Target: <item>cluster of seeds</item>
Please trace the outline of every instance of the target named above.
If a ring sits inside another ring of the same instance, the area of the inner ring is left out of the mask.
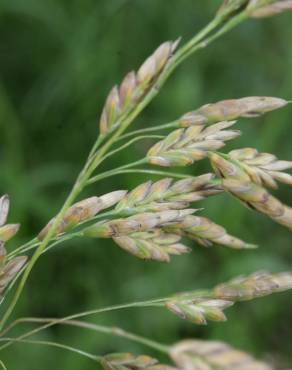
[[[251,167],[247,169],[247,165],[245,163],[241,164],[238,160],[234,161],[229,156],[216,153],[210,153],[209,157],[215,171],[222,179],[222,185],[225,190],[233,195],[240,200],[251,209],[254,209],[272,218],[274,221],[283,225],[290,229],[292,228],[292,208],[284,204],[272,195],[262,186],[257,183],[262,182],[263,175],[266,183],[269,180],[271,185],[271,176],[277,176],[273,178],[287,178],[286,174],[281,174],[281,172],[275,171],[270,172],[270,170],[259,168]],[[275,162],[275,166],[281,165],[281,161]],[[257,182],[254,182],[255,175],[262,175],[256,177]],[[283,162],[287,164],[292,162]]]
[[[137,73],[131,72],[127,75],[121,84],[120,87],[116,86],[112,89],[107,98],[100,120],[100,131],[103,136],[114,130],[119,125],[121,117],[132,107],[136,105],[142,98],[153,86],[171,58],[179,42],[176,42],[169,41],[162,44],[143,64],[140,68]]]
[[[292,289],[292,274],[287,272],[285,273],[272,274],[267,272],[258,272],[251,275],[238,277],[226,283],[220,284],[211,290],[201,291],[194,291],[176,294],[165,302],[165,306],[173,313],[183,319],[199,325],[205,325],[208,321],[225,321],[226,317],[223,311],[238,301],[246,301]]]

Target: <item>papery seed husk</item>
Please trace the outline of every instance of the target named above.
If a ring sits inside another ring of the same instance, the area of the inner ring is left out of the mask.
[[[10,203],[9,196],[6,194],[0,198],[0,226],[2,226],[6,223],[9,210]]]
[[[21,224],[6,224],[8,225],[1,226],[0,229],[0,241],[6,242],[7,241],[14,237],[17,232],[19,231],[20,225]]]

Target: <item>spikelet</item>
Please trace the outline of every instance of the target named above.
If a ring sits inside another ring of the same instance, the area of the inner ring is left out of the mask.
[[[157,143],[151,148],[147,154],[147,156],[149,163],[156,165],[168,167],[173,166],[183,166],[190,165],[196,161],[206,158],[208,151],[213,151],[221,148],[225,145],[225,141],[233,139],[240,135],[240,131],[234,130],[225,130],[233,125],[236,121],[232,121],[228,122],[221,122],[206,128],[202,125],[197,125],[184,129],[180,129],[176,130],[170,134],[163,140]]]
[[[190,215],[185,218],[181,223],[174,226],[167,227],[167,230],[172,230],[176,232],[176,233],[180,233],[195,241],[201,245],[205,247],[209,247],[215,244],[226,246],[235,249],[253,249],[257,247],[253,244],[249,244],[233,236],[229,235],[225,229],[221,226],[216,224],[207,218],[203,217]]]
[[[214,290],[214,296],[218,299],[224,299],[234,301],[242,301],[251,300],[260,297],[266,296],[274,293],[281,292],[292,289],[292,273],[283,273],[273,274],[266,272],[258,272],[248,276],[242,276],[234,279],[227,283],[218,285]]]
[[[217,299],[197,299],[193,300],[175,299],[176,298],[181,298],[178,296],[171,300],[165,303],[166,308],[176,315],[183,319],[191,322],[198,325],[206,325],[208,320],[212,321],[223,322],[227,320],[227,319],[223,311],[227,308],[233,305],[233,302],[227,300]]]
[[[190,340],[186,340],[176,344],[171,348],[170,355],[175,364],[182,370],[236,370],[276,370],[266,363],[257,361],[253,357],[246,353],[235,349],[223,342],[214,341]]]
[[[127,75],[121,84],[120,87],[116,86],[112,89],[107,98],[100,120],[100,131],[102,135],[106,135],[118,126],[121,118],[128,110],[132,106],[138,102],[153,86],[171,58],[179,42],[176,42],[169,41],[162,44],[143,64],[140,68],[137,73],[131,72]]]
[[[253,182],[259,185],[270,187],[276,189],[277,185],[276,181],[282,182],[287,184],[292,185],[292,175],[282,172],[283,170],[292,169],[292,161],[288,161],[278,160],[276,156],[268,153],[259,153],[256,149],[252,148],[243,148],[245,149],[234,150],[229,153],[231,159],[239,161],[244,169],[248,174]]]
[[[87,237],[100,238],[106,238],[117,237],[132,234],[138,232],[150,231],[161,226],[174,224],[182,221],[186,216],[192,214],[197,210],[191,209],[185,209],[183,210],[170,210],[154,213],[143,213],[136,215],[123,219],[119,219],[97,223],[83,230],[83,235]]]
[[[250,177],[247,172],[234,161],[225,159],[226,158],[221,155],[213,153],[209,155],[212,165],[217,173],[223,178],[222,183],[225,190],[243,202],[247,206],[252,209],[254,209],[266,215],[278,223],[292,230],[292,208],[287,206],[279,201],[278,199],[273,196],[264,188],[252,182]]]
[[[150,181],[140,185],[130,192],[117,204],[116,209],[119,212],[123,212],[127,214],[132,214],[144,212],[155,212],[174,209],[182,209],[188,207],[191,202],[195,202],[203,199],[209,196],[220,193],[223,189],[218,185],[211,182],[214,178],[214,174],[209,173],[198,177],[190,177],[173,183],[172,179],[166,178],[154,183]]]
[[[0,198],[0,242],[6,242],[12,238],[18,231],[20,226],[19,224],[4,224],[6,223],[9,211],[10,204],[9,195],[5,195]]]
[[[57,229],[55,233],[57,235],[61,234],[77,225],[81,222],[88,220],[95,216],[99,212],[114,205],[122,199],[125,195],[127,191],[116,191],[111,193],[106,194],[100,197],[91,197],[76,203],[67,210]],[[55,218],[48,223],[38,236],[38,240],[43,240],[49,231],[52,226],[54,222]]]
[[[167,365],[159,364],[158,360],[148,356],[144,355],[136,356],[130,353],[114,353],[105,356],[102,358],[101,363],[102,367],[106,370],[137,370],[141,369],[154,370],[176,370],[172,367]]]
[[[14,278],[17,274],[23,267],[27,261],[27,257],[25,256],[19,256],[6,263],[2,261],[2,267],[0,263],[0,296],[7,286]],[[1,251],[0,253],[0,259],[1,257]],[[2,252],[3,254],[3,250],[2,248]]]
[[[287,10],[292,9],[292,1],[290,0],[282,0],[278,1],[276,0],[272,1],[254,0],[250,0],[250,4],[248,8],[246,9],[248,10],[251,17],[258,18],[268,17],[273,16],[286,11]]]
[[[235,120],[241,117],[256,117],[273,110],[281,108],[288,104],[287,100],[271,97],[247,97],[239,99],[226,100],[211,104],[207,104],[195,111],[190,112],[181,117],[178,122],[181,127],[187,127],[205,124],[210,124],[222,121],[228,121]]]
[[[170,262],[170,255],[181,255],[190,252],[190,249],[180,243],[181,236],[175,234],[165,233],[158,229],[152,231],[146,232],[139,232],[123,236],[115,237],[113,239],[120,247],[128,252],[133,255],[139,258],[149,260],[154,260],[162,262]]]

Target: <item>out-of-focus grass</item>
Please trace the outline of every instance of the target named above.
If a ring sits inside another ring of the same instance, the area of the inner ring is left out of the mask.
[[[220,1],[199,1],[125,0],[0,0],[0,120],[1,134],[0,157],[0,191],[10,193],[12,201],[11,221],[21,221],[22,229],[11,248],[33,236],[58,209],[83,162],[97,132],[98,117],[109,89],[130,70],[136,68],[163,40],[189,37],[210,19]],[[79,240],[70,242],[43,257],[32,274],[16,315],[60,316],[91,308],[123,302],[162,296],[177,291],[211,286],[233,276],[261,269],[276,271],[292,269],[292,245],[289,231],[246,209],[229,197],[223,195],[205,202],[206,213],[237,235],[260,245],[260,249],[248,252],[227,251],[216,247],[207,251],[194,245],[192,255],[172,259],[169,265],[142,262],[126,254],[110,242]],[[249,21],[185,63],[168,83],[160,95],[134,124],[139,128],[168,121],[207,102],[250,95],[272,95],[292,99],[292,40],[291,13],[268,20]],[[291,343],[292,333],[291,294],[287,293],[236,306],[229,310],[229,321],[225,324],[213,324],[202,328],[180,321],[163,310],[144,309],[110,313],[91,318],[94,322],[119,326],[167,343],[186,337],[223,339],[263,357],[275,357],[285,364],[292,364]],[[243,120],[239,125],[245,135],[231,146],[254,146],[261,150],[274,152],[281,158],[291,159],[292,109],[289,107],[259,119]],[[10,369],[65,369],[75,370],[96,368],[91,363],[72,354],[54,349],[18,344],[1,354]],[[52,328],[38,337],[69,343],[100,354],[112,351],[127,351],[148,352],[145,348],[126,341],[67,328]],[[88,190],[88,194],[101,194],[112,189],[130,188],[145,180],[144,176],[125,175],[93,186]],[[137,145],[107,162],[108,167],[117,166],[144,154],[149,143]],[[291,189],[282,186],[278,195],[292,205]],[[209,169],[205,162],[188,169],[192,175]]]

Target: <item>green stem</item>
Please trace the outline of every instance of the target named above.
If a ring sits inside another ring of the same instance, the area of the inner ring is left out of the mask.
[[[116,327],[109,327],[76,320],[68,320],[61,323],[62,325],[66,325],[91,330],[97,332],[103,333],[108,335],[121,337],[131,341],[133,341],[167,354],[169,353],[169,347],[160,343],[124,330],[120,328]],[[12,325],[7,328],[3,334],[5,334],[9,331],[15,326],[22,323],[49,323],[54,322],[58,319],[54,318],[24,318],[15,321],[13,327]]]
[[[128,133],[121,136],[117,141],[120,141],[128,138],[134,136],[146,133],[164,130],[164,129],[175,128],[179,128],[178,120],[173,122],[168,123],[161,125],[153,126],[148,128],[132,131]]]
[[[191,176],[186,174],[182,174],[166,171],[153,170],[143,169],[125,169],[127,170],[123,170],[115,172],[109,172],[111,171],[106,172],[102,175],[99,175],[94,177],[88,181],[88,184],[92,184],[97,182],[103,179],[114,176],[127,173],[136,173],[147,174],[163,176],[177,178],[182,178],[180,179],[191,177]]]
[[[133,144],[138,141],[145,139],[163,139],[164,137],[165,136],[157,135],[142,135],[144,136],[139,136],[134,138],[123,145],[105,155],[103,158],[103,161],[108,158],[125,149]]]
[[[97,356],[74,347],[55,342],[48,341],[32,340],[24,340],[16,338],[7,338],[3,337],[5,338],[0,338],[0,341],[7,341],[10,343],[16,342],[21,343],[33,344],[49,346],[67,350],[88,358],[96,362],[100,362],[102,358],[101,356]],[[6,369],[5,366],[4,369]]]
[[[6,370],[7,370],[7,368],[4,363],[0,360],[0,364],[3,369]]]
[[[149,301],[129,303],[125,304],[117,305],[99,309],[91,310],[76,314],[71,315],[54,321],[37,328],[25,334],[18,337],[17,339],[21,340],[26,338],[48,328],[54,325],[62,323],[69,320],[73,320],[79,318],[92,315],[97,314],[123,309],[135,308],[140,307],[151,307],[160,306],[168,299],[166,298],[160,299]],[[1,346],[0,345],[0,350],[8,347],[12,344],[7,343]],[[1,335],[2,337],[2,332]]]
[[[118,172],[120,173],[128,169],[142,164],[146,164],[148,162],[147,159],[148,158],[144,158],[139,160],[128,164],[117,168],[115,169],[104,172],[91,178],[87,181],[87,185],[98,182],[99,181],[103,179],[108,177],[113,176]]]

